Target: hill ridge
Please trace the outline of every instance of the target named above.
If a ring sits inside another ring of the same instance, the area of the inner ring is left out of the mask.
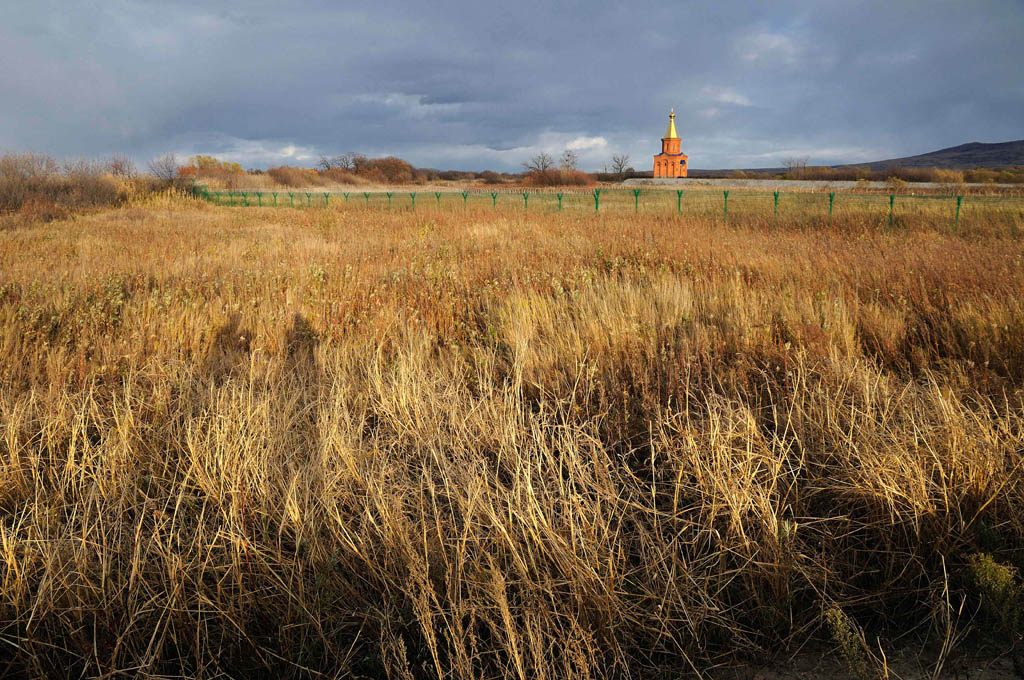
[[[970,169],[980,167],[999,167],[1024,165],[1024,139],[1009,141],[988,143],[974,141],[921,154],[862,163],[851,163],[832,166],[837,168],[860,167],[868,167],[872,169],[883,169],[893,167],[933,167],[955,169]]]

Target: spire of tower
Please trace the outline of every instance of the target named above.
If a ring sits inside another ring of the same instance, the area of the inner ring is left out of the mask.
[[[679,137],[676,130],[675,121],[674,106],[670,111],[670,119],[668,127],[666,133],[665,138],[670,139],[674,139]]]

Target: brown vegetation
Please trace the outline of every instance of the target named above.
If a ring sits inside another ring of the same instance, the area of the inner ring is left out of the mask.
[[[315,170],[307,168],[301,168],[286,166],[270,167],[266,172],[267,177],[268,176],[277,184],[284,187],[293,187],[324,186],[326,182],[321,173]]]
[[[593,186],[596,182],[592,176],[579,170],[562,168],[558,169],[536,170],[525,173],[523,181],[524,186],[546,187],[553,186]]]
[[[122,158],[116,158],[108,164],[80,161],[61,164],[49,156],[39,154],[22,153],[0,155],[0,213],[20,213],[30,220],[41,219],[46,221],[64,216],[71,210],[121,204],[132,197],[154,190],[152,179],[135,177],[129,162]]]
[[[193,181],[213,182],[228,189],[236,189],[245,185],[247,177],[240,164],[220,160],[211,156],[197,155],[188,160],[187,164],[178,168],[177,173],[179,177]]]
[[[970,644],[1006,649],[1019,633],[1020,567],[1024,566],[1024,260],[1018,214],[1012,231],[977,220],[966,235],[919,214],[886,235],[858,214],[840,215],[828,228],[762,217],[721,221],[653,215],[506,212],[492,209],[389,211],[340,202],[330,209],[219,208],[168,195],[44,226],[31,224],[0,232],[0,671],[33,676],[167,675],[559,678],[669,676],[797,648],[810,637],[833,642],[854,671],[867,673],[893,638],[925,650],[926,664],[956,654],[970,623]]]

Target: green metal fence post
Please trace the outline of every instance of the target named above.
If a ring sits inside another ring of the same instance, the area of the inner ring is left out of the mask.
[[[722,192],[724,196],[723,217],[723,221],[727,222],[728,206],[728,200],[729,192],[730,191],[726,190]]]
[[[248,193],[246,192],[241,192],[242,199],[243,203],[243,207],[244,206],[248,207]]]
[[[307,202],[307,206],[308,208],[311,204],[311,194],[310,192],[306,192]]]
[[[438,209],[440,209],[441,205],[440,206],[441,200],[441,192],[435,192],[435,195]]]
[[[890,207],[888,225],[889,230],[892,228],[893,220],[894,203],[895,199],[895,194],[890,194]]]
[[[368,207],[370,194],[369,192],[363,192],[364,197],[366,206]]]
[[[462,194],[463,199],[464,203],[464,208],[468,207],[467,206],[467,202],[469,193],[468,191],[463,191]]]
[[[556,194],[558,201],[558,208],[560,212],[562,209],[562,203],[564,194],[562,193],[558,193]]]
[[[496,201],[498,194],[497,192],[491,192],[492,202],[492,208],[496,208]]]
[[[831,221],[833,213],[833,207],[835,195],[835,192],[829,192],[829,216]]]
[[[681,201],[683,193],[683,190],[677,190],[677,213],[681,215]]]
[[[954,233],[958,233],[958,228],[959,218],[963,196],[959,194],[956,198],[956,211],[954,225]]]
[[[257,192],[258,206],[262,208],[262,192]]]
[[[288,192],[290,203],[290,207],[294,207],[294,193],[292,192]]]
[[[278,192],[272,192],[273,199],[273,203],[274,207],[277,207],[277,200]]]
[[[780,196],[780,191],[774,191],[774,209],[773,218],[777,219],[779,198]]]
[[[524,199],[524,210],[528,209],[528,204],[529,192],[522,192],[522,195]]]
[[[599,212],[599,198],[601,191],[600,189],[593,189],[593,193],[595,204],[595,213]]]
[[[325,207],[329,207],[329,192],[325,192],[324,195]]]
[[[386,192],[386,196],[388,201],[388,207],[390,210],[392,203],[392,197],[393,193],[391,192]]]
[[[343,192],[343,196],[345,201],[347,202],[349,198],[349,193],[347,192]]]
[[[634,196],[635,208],[635,214],[639,213],[638,212],[638,201],[641,189],[634,189],[633,192]]]
[[[411,202],[411,206],[412,210],[415,210],[415,203],[416,193],[410,192]]]

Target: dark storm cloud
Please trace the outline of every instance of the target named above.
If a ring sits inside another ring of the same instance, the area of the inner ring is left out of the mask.
[[[922,152],[967,141],[997,141],[1024,138],[1024,86],[1022,82],[1024,7],[1020,2],[775,2],[768,11],[741,2],[571,3],[524,2],[495,4],[445,1],[409,5],[386,0],[372,4],[116,0],[105,3],[40,1],[5,7],[0,42],[0,149],[45,151],[63,157],[127,153],[141,160],[161,152],[213,153],[251,165],[313,162],[318,155],[357,150],[370,154],[396,154],[424,167],[513,168],[536,151],[575,148],[589,170],[601,167],[614,152],[630,153],[637,167],[649,167],[670,106],[677,107],[679,128],[694,167],[741,167],[777,165],[788,156],[808,156],[814,163],[851,162]]]

